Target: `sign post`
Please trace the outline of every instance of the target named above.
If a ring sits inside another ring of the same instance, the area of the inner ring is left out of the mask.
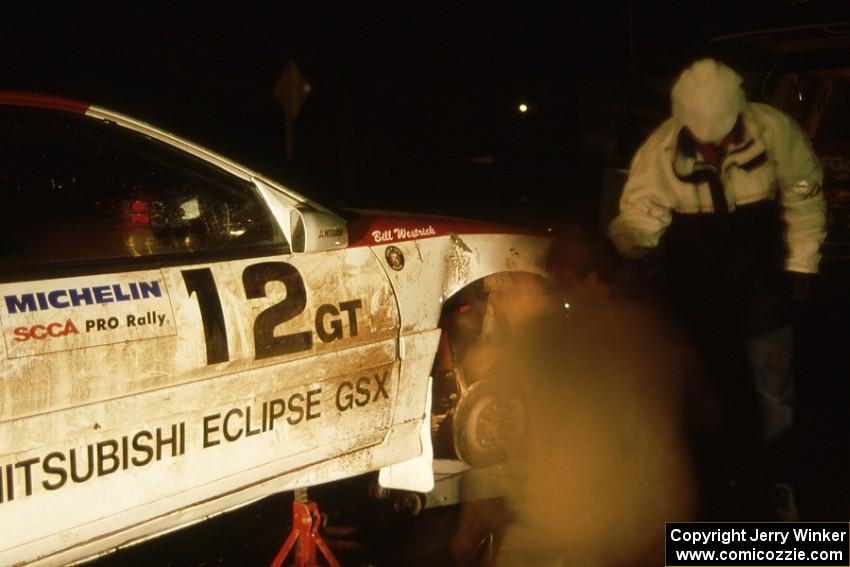
[[[274,86],[273,91],[275,97],[283,109],[285,115],[286,157],[289,162],[295,158],[295,141],[294,122],[306,98],[311,91],[311,86],[296,65],[290,60],[283,68]]]

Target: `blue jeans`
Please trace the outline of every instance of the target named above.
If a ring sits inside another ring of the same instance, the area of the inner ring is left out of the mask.
[[[789,325],[747,339],[746,348],[754,382],[754,387],[761,415],[761,445],[766,448],[790,432],[794,417],[794,377],[792,369],[793,332]]]

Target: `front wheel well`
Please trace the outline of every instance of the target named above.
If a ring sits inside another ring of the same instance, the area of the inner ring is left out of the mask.
[[[544,277],[530,272],[498,272],[472,282],[444,302],[440,319],[441,337],[432,372],[433,382],[432,422],[431,427],[435,453],[437,458],[460,458],[475,466],[457,443],[458,409],[475,384],[486,380],[488,372],[498,363],[505,340],[509,340],[524,318],[534,311],[545,295],[546,281]]]

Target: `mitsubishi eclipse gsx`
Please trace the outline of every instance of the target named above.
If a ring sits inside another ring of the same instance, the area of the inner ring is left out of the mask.
[[[338,214],[274,182],[183,139],[123,115],[64,98],[0,92],[0,185],[4,213],[0,254],[0,564],[59,564],[82,560],[280,492],[377,471],[383,486],[425,493],[433,486],[432,457],[435,451],[474,467],[494,462],[492,427],[460,422],[488,414],[480,408],[462,411],[469,393],[481,390],[456,362],[496,316],[488,295],[526,278],[543,278],[548,239],[491,223],[359,211]],[[432,439],[448,439],[447,447],[434,446]]]

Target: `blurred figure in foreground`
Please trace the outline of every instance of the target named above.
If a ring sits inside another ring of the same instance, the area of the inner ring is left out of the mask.
[[[500,362],[490,378],[497,381],[504,396],[522,398],[525,410],[522,439],[508,448],[511,483],[505,488],[513,520],[507,527],[495,564],[500,566],[529,565],[612,566],[663,565],[664,522],[693,520],[695,507],[693,477],[684,433],[683,406],[690,357],[669,328],[650,311],[619,296],[613,279],[617,272],[617,255],[605,240],[576,229],[558,240],[552,252],[553,283],[545,301],[519,300],[515,290],[503,298],[493,297],[496,306],[510,313],[518,305],[536,306],[523,317],[513,316],[513,338],[500,347]],[[527,293],[542,293],[532,288]]]
[[[695,62],[679,76],[671,91],[672,116],[650,135],[634,157],[620,203],[620,212],[607,229],[610,237],[624,257],[640,260],[643,271],[661,274],[660,283],[709,368],[715,386],[724,402],[725,432],[716,442],[711,460],[728,460],[730,476],[740,485],[745,480],[752,488],[734,499],[749,497],[766,500],[764,482],[758,476],[781,471],[758,471],[754,465],[770,451],[779,456],[777,463],[787,459],[780,444],[791,430],[794,414],[794,381],[791,368],[792,338],[791,305],[807,302],[820,257],[819,248],[825,237],[825,201],[821,192],[822,169],[805,133],[789,116],[765,104],[747,102],[738,73],[711,58]]]

